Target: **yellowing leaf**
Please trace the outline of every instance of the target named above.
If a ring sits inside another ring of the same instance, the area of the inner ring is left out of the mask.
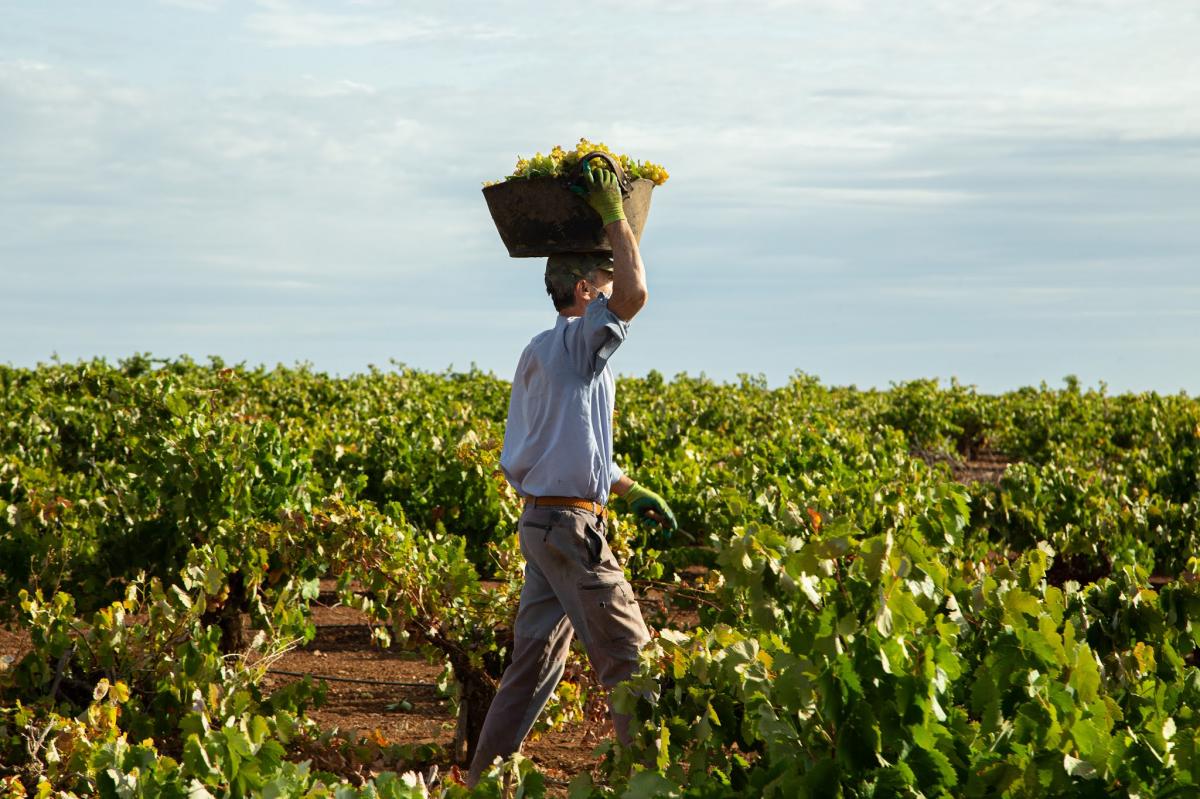
[[[1154,648],[1143,642],[1138,642],[1133,649],[1133,655],[1138,665],[1139,670],[1143,673],[1148,673],[1154,670],[1156,661]]]

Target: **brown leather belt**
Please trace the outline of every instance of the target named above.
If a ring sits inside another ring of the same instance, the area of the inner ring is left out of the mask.
[[[606,515],[605,506],[593,501],[579,498],[546,496],[548,497],[526,497],[525,502],[525,507],[535,507],[576,508],[592,512],[602,518]]]

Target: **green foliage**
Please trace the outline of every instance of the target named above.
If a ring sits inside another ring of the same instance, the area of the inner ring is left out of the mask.
[[[802,373],[777,390],[750,376],[733,385],[655,375],[620,382],[615,447],[621,467],[670,502],[682,528],[674,535],[616,512],[610,542],[635,579],[697,606],[698,623],[684,631],[662,630],[617,702],[636,719],[632,746],[609,745],[603,785],[578,777],[571,796],[1035,796],[1188,795],[1200,786],[1200,672],[1200,403],[1185,396],[1109,395],[1076,382],[989,396],[953,382],[913,381],[882,392],[825,387]],[[0,618],[29,631],[32,650],[17,662],[0,662],[0,780],[13,795],[190,796],[467,796],[450,780],[427,791],[415,772],[351,785],[303,760],[313,745],[379,751],[380,742],[343,740],[306,717],[324,691],[302,681],[270,694],[261,677],[279,652],[314,635],[307,607],[322,578],[335,576],[340,600],[366,612],[379,645],[414,646],[448,665],[463,729],[478,721],[508,655],[522,565],[514,528],[520,505],[497,467],[509,386],[489,375],[393,370],[337,379],[302,368],[265,370],[135,356],[113,367],[101,361],[0,371]],[[470,796],[540,796],[545,782],[528,761],[516,757],[495,770]],[[1012,461],[996,483],[956,483],[946,464],[991,453]],[[567,718],[584,700],[574,685],[557,698],[547,718]],[[397,763],[429,759],[425,749],[393,753]]]
[[[721,542],[718,605],[698,631],[666,631],[644,652],[642,672],[619,689],[623,708],[635,715],[638,731],[631,747],[614,749],[608,761],[608,786],[592,795],[621,796],[625,785],[655,796],[1047,796],[1110,795],[1124,789],[1147,796],[1198,782],[1200,765],[1194,754],[1200,726],[1192,709],[1200,698],[1200,672],[1179,653],[1195,653],[1200,610],[1200,583],[1182,580],[1157,593],[1146,586],[1145,574],[1130,570],[1090,586],[1058,588],[1045,582],[1052,552],[1043,544],[1013,562],[992,567],[954,557],[952,544],[931,545],[923,535],[887,534],[864,538],[845,532],[792,538],[770,528],[753,526]],[[962,526],[961,511],[946,504],[948,529]]]

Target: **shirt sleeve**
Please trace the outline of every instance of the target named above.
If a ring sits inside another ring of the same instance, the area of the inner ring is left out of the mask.
[[[591,379],[603,370],[611,356],[625,339],[629,325],[608,308],[608,297],[602,294],[587,306],[583,315],[576,324],[571,325],[567,338],[567,345],[572,361],[581,375]]]
[[[536,361],[531,354],[531,347],[527,346],[520,357],[517,369],[512,382],[500,464],[501,470],[509,482],[519,495],[523,497],[528,495],[521,484],[529,468],[526,445],[529,435],[525,406],[530,378],[536,366]]]
[[[611,479],[611,484],[615,485],[624,475],[623,471],[613,460],[610,464],[609,470]]]

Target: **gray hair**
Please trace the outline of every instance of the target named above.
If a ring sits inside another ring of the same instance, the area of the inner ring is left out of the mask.
[[[600,271],[612,271],[612,258],[605,253],[565,253],[549,256],[545,274],[546,293],[550,296],[556,310],[561,311],[571,306],[575,302],[574,288],[580,278],[595,283],[596,273]]]

